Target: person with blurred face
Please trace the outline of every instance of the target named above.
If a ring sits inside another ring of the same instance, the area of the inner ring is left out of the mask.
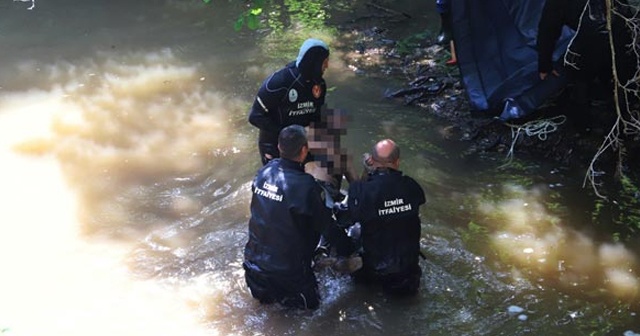
[[[258,147],[262,164],[266,164],[269,160],[279,157],[277,145],[278,134],[284,127],[295,124],[306,127],[321,121],[321,109],[325,102],[326,90],[326,84],[323,76],[329,65],[329,48],[326,43],[318,39],[311,38],[306,40],[301,46],[296,60],[288,64],[268,77],[262,84],[258,91],[250,111],[248,119],[251,124],[259,129]]]

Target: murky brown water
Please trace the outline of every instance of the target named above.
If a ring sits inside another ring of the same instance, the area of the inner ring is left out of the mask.
[[[557,190],[578,188],[580,176],[552,173],[553,163],[526,162],[527,183],[496,169],[502,157],[460,157],[460,144],[440,137],[441,123],[418,111],[381,98],[383,90],[396,84],[353,74],[335,49],[327,79],[331,88],[328,106],[347,110],[353,119],[345,141],[351,153],[357,156],[382,136],[397,139],[403,149],[403,168],[426,188],[429,201],[423,211],[424,289],[416,299],[396,301],[353,285],[348,279],[321,273],[322,308],[315,312],[291,312],[255,303],[245,287],[241,265],[250,197],[248,185],[258,165],[255,130],[246,123],[246,112],[260,82],[272,69],[255,33],[232,31],[238,6],[224,1],[208,7],[196,1],[41,1],[34,2],[0,2],[0,152],[3,217],[0,227],[0,335],[339,335],[366,334],[429,335],[622,334],[626,331],[640,332],[635,310],[626,306],[638,296],[637,255],[621,245],[605,244],[578,230],[571,201]],[[432,26],[433,12],[419,15],[413,10],[413,26]],[[411,4],[398,2],[396,10],[409,12]],[[567,186],[549,188],[560,181]]]

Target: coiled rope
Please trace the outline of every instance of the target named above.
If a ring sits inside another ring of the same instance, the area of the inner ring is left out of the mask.
[[[523,133],[530,137],[537,136],[541,141],[545,141],[550,133],[557,131],[558,127],[566,121],[566,115],[561,115],[550,118],[535,120],[519,125],[504,123],[511,128],[512,142],[509,152],[507,154],[508,163],[512,160],[515,146],[519,137]]]

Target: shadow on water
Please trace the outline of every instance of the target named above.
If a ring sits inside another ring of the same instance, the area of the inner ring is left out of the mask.
[[[261,54],[252,34],[231,35],[234,9],[220,4],[215,15],[188,1],[170,1],[151,9],[140,4],[84,5],[70,0],[58,5],[42,4],[39,22],[20,33],[19,22],[2,19],[0,41],[13,47],[2,62],[11,70],[0,75],[0,118],[3,162],[7,162],[2,182],[10,188],[1,201],[11,210],[6,216],[21,226],[2,226],[1,263],[21,271],[3,276],[0,309],[0,335],[6,326],[17,334],[96,335],[120,334],[151,335],[215,334],[226,335],[352,335],[431,335],[620,334],[635,327],[636,311],[625,298],[636,298],[638,288],[636,256],[620,244],[600,243],[569,225],[573,219],[565,191],[573,186],[549,187],[549,165],[522,161],[512,169],[498,170],[502,157],[462,157],[460,145],[440,136],[444,124],[416,110],[381,98],[388,81],[354,75],[335,50],[327,79],[335,89],[329,93],[329,106],[349,111],[351,122],[345,142],[357,166],[360,155],[381,137],[396,138],[402,149],[402,169],[424,185],[429,201],[423,209],[423,289],[416,298],[397,300],[384,296],[378,288],[357,287],[346,277],[324,272],[319,275],[323,305],[315,312],[288,311],[276,306],[262,306],[252,299],[245,285],[241,264],[249,214],[250,182],[259,164],[255,148],[256,131],[246,123],[246,112],[255,90],[268,71],[259,66],[270,58]],[[67,9],[78,15],[70,27],[55,28]],[[51,30],[51,40],[65,41],[59,48],[38,35]],[[50,49],[60,53],[55,60],[42,53]],[[123,5],[130,11],[121,17],[113,16]],[[41,302],[37,310],[23,302]],[[87,325],[69,323],[84,318]],[[19,11],[18,18],[31,18]]]

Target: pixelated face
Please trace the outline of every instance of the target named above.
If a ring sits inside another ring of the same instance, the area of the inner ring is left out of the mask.
[[[327,168],[330,174],[334,174],[339,173],[347,169],[347,163],[349,159],[346,149],[342,148],[340,138],[342,135],[346,135],[347,125],[349,119],[346,113],[338,109],[327,109],[323,115],[320,122],[316,124],[314,128],[310,128],[308,135],[309,141],[309,146],[313,154],[317,156],[321,156],[320,164],[323,168]]]
[[[339,131],[338,133],[342,135],[346,135],[347,122],[349,121],[346,113],[340,110],[334,110],[326,116],[328,128]]]
[[[334,142],[339,143],[339,137],[342,135],[346,135],[347,124],[349,120],[347,114],[340,110],[334,109],[328,109],[322,114],[320,122],[316,123],[313,128],[310,128],[308,134],[309,141],[314,142],[323,142],[321,146],[314,144],[312,148],[323,148],[330,144],[328,142]]]

